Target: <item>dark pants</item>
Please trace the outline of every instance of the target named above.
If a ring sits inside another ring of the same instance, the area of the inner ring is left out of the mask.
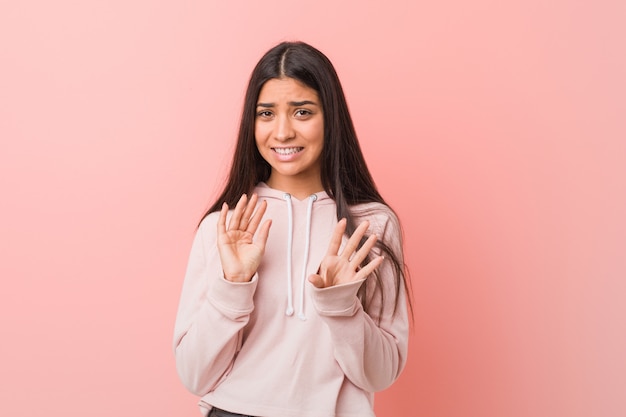
[[[233,413],[213,407],[208,416],[209,417],[255,417],[253,416],[245,415],[241,414]]]

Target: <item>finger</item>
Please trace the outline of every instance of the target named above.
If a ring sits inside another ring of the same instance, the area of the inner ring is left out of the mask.
[[[221,209],[220,214],[218,221],[218,235],[226,233],[226,219],[228,211],[228,206],[226,202],[224,202]]]
[[[369,221],[363,221],[357,228],[349,239],[340,256],[348,260],[351,259],[350,258],[357,248],[367,229],[369,225]]]
[[[364,261],[374,246],[377,240],[377,235],[370,235],[364,243],[354,255],[350,262],[351,267],[355,269]]]
[[[264,199],[260,204],[256,212],[252,216],[249,221],[248,225],[246,229],[249,232],[253,234],[255,233],[257,228],[260,223],[265,212],[267,207],[267,203]]]
[[[355,280],[363,279],[370,275],[370,274],[374,272],[374,270],[380,266],[384,259],[384,257],[382,256],[378,256],[358,271],[355,276]]]
[[[316,274],[313,274],[309,276],[308,280],[317,288],[325,288],[325,281],[320,275]]]
[[[257,195],[253,194],[249,200],[242,215],[239,226],[239,229],[243,230],[247,229],[251,218],[255,209],[257,200]]]
[[[229,221],[228,230],[238,230],[243,211],[246,205],[247,198],[246,194],[243,194],[237,204]]]
[[[255,242],[260,245],[263,249],[264,250],[266,245],[269,233],[269,231],[272,222],[270,218],[264,222],[260,228],[258,233],[255,239]]]
[[[336,256],[338,253],[346,227],[346,222],[347,222],[345,218],[342,218],[337,224],[333,232],[329,245],[327,252],[327,256]]]

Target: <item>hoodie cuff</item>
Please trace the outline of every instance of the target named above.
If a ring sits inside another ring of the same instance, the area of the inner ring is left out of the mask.
[[[217,308],[221,313],[230,318],[235,319],[244,315],[249,315],[254,309],[253,297],[258,283],[258,275],[256,272],[250,281],[241,283],[228,281],[222,275],[218,279],[214,280],[212,285],[207,295],[209,302]]]
[[[315,307],[318,313],[323,316],[353,316],[361,306],[361,304],[357,296],[358,291],[365,279],[358,281],[320,289],[311,284],[313,300]]]

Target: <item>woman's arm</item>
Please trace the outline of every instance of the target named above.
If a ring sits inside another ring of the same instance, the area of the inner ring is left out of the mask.
[[[373,275],[368,278],[324,288],[314,288],[313,295],[316,309],[328,327],[333,341],[335,358],[350,381],[357,386],[369,392],[379,391],[388,387],[397,379],[405,365],[408,347],[408,315],[406,305],[406,290],[400,278],[400,286],[396,289],[396,276],[390,259],[385,259],[378,267],[384,291],[384,301],[380,296],[380,289],[376,284]],[[395,215],[389,210],[370,217],[370,233],[376,233],[392,249],[402,263],[401,231]],[[365,312],[357,296],[360,285],[367,285],[367,297],[370,301],[369,314]],[[382,307],[383,315],[379,315]]]
[[[193,243],[179,305],[174,334],[174,349],[178,373],[184,385],[195,394],[201,396],[212,390],[228,371],[241,344],[241,331],[248,322],[249,316],[253,309],[253,297],[256,286],[256,277],[245,283],[233,283],[224,279],[216,243],[216,222],[219,212],[207,217],[200,226]]]
[[[221,212],[208,215],[200,226],[193,243],[179,306],[175,329],[174,347],[178,373],[185,386],[197,395],[204,395],[215,387],[230,368],[236,354],[241,347],[241,333],[254,307],[253,298],[257,283],[256,271],[263,255],[271,223],[268,219],[259,227],[261,220],[266,209],[266,203],[262,202],[257,209],[257,196],[253,195],[249,200],[243,195],[233,211],[227,224],[228,205],[224,204]]]

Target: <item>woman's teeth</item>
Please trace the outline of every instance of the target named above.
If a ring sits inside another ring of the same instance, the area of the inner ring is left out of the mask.
[[[294,147],[290,148],[273,148],[274,151],[279,154],[284,155],[288,155],[296,153],[302,150],[304,148],[300,147]]]

